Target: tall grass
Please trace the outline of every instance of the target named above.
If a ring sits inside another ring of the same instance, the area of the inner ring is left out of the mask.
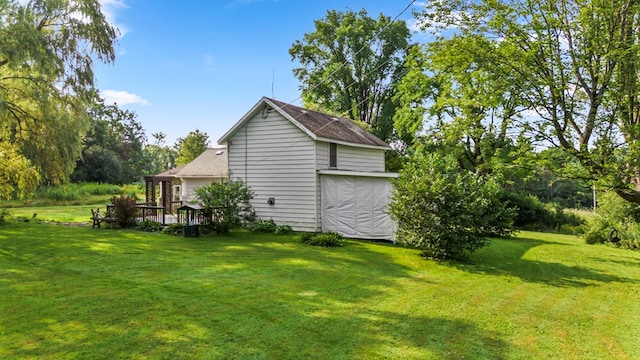
[[[0,207],[48,206],[55,205],[73,205],[103,203],[115,195],[124,195],[139,198],[144,196],[143,185],[137,184],[120,185],[100,183],[69,183],[64,185],[54,186],[44,186],[39,189],[34,197],[26,200],[18,201],[11,201],[3,202]]]
[[[37,198],[48,199],[58,201],[65,201],[76,200],[91,195],[115,195],[121,192],[120,186],[112,184],[86,183],[80,184],[71,183],[53,187],[43,187],[39,189],[36,196]]]

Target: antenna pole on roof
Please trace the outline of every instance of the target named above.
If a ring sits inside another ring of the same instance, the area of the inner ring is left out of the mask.
[[[275,68],[272,73],[272,84],[271,88],[272,94],[272,98],[276,99],[275,98],[274,91],[275,73]]]

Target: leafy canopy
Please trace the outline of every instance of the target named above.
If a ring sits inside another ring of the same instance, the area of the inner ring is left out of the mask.
[[[176,165],[181,165],[189,163],[205,151],[207,150],[209,142],[209,135],[197,129],[195,131],[191,131],[186,137],[177,139],[175,146],[174,146],[177,152]]]
[[[392,117],[394,109],[391,99],[393,94],[393,85],[399,77],[403,59],[409,43],[410,32],[405,22],[392,20],[382,14],[376,19],[370,17],[365,10],[340,12],[331,9],[322,20],[315,20],[315,30],[305,34],[302,40],[295,41],[289,51],[292,60],[297,60],[301,66],[293,70],[294,75],[301,83],[300,87],[305,105],[312,107],[317,104],[323,111],[328,111],[370,125],[374,134],[385,140],[389,140],[393,133]]]
[[[435,31],[440,40],[457,36],[467,38],[483,38],[492,45],[492,51],[488,52],[477,46],[458,47],[459,53],[466,52],[492,66],[488,67],[490,74],[508,87],[530,113],[524,128],[538,140],[561,148],[570,155],[578,159],[592,180],[607,188],[613,189],[626,200],[640,203],[640,140],[640,116],[639,49],[640,2],[632,0],[543,1],[535,0],[510,1],[506,0],[483,0],[471,2],[458,0],[435,0],[427,3],[424,11],[418,17],[424,27]]]
[[[495,45],[480,36],[468,36],[434,42],[424,47],[413,46],[405,62],[406,74],[398,84],[394,98],[399,107],[394,118],[395,127],[400,134],[407,134],[427,144],[440,148],[444,151],[455,155],[461,167],[468,170],[489,173],[493,171],[497,161],[507,162],[513,159],[510,153],[515,152],[518,146],[527,146],[526,142],[515,143],[511,137],[516,132],[514,122],[519,119],[519,112],[523,110],[517,97],[504,80],[491,74],[493,65],[486,62],[486,58],[464,50],[468,48],[476,48],[487,53],[493,52]]]
[[[95,100],[93,61],[113,62],[115,56],[114,45],[118,31],[106,21],[98,0],[33,0],[26,2],[10,0],[0,0],[0,142],[14,149],[17,155],[29,160],[29,167],[37,171],[41,177],[32,177],[30,182],[42,180],[53,185],[65,181],[73,169],[80,152],[82,136],[89,123],[87,109]],[[2,184],[16,187],[16,183]]]
[[[136,120],[136,114],[128,110],[122,110],[116,105],[106,105],[101,100],[90,108],[91,126],[83,141],[82,158],[77,164],[71,179],[80,182],[104,182],[116,184],[129,183],[140,179],[144,172],[146,164],[143,147],[147,139],[141,124]]]

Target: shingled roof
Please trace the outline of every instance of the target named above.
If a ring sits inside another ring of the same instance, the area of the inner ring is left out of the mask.
[[[341,142],[359,146],[382,148],[388,149],[390,147],[385,142],[348,119],[315,111],[293,105],[269,98],[263,97],[254,107],[219,140],[219,143],[223,143],[229,139],[242,125],[260,111],[265,111],[265,106],[278,112],[297,126],[315,140]]]
[[[209,148],[193,160],[192,162],[178,166],[155,176],[156,177],[192,178],[213,178],[228,177],[228,159],[226,151],[226,148]]]
[[[185,178],[195,178],[199,177],[203,178],[220,177],[228,177],[228,171],[227,148],[209,148],[197,157],[191,162],[185,165],[177,174],[178,177]]]

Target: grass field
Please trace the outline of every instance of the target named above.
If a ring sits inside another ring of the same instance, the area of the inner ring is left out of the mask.
[[[26,207],[26,206],[8,209],[11,215],[16,218],[21,218],[32,219],[33,214],[37,214],[36,219],[42,221],[64,222],[75,223],[91,223],[91,209],[95,209],[99,208],[102,213],[106,213],[106,205],[109,201],[105,201],[99,204],[89,205],[55,206],[40,207],[36,206],[32,207]]]
[[[173,359],[524,359],[640,359],[640,253],[599,246],[588,246],[576,237],[524,232],[514,239],[498,239],[463,264],[422,260],[416,250],[391,245],[349,240],[343,248],[315,248],[298,243],[296,236],[257,235],[240,231],[227,236],[187,238],[130,231],[34,224],[30,223],[0,228],[0,358]]]

